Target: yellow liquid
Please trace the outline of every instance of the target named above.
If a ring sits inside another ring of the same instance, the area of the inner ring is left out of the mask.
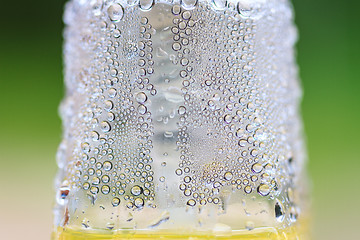
[[[299,228],[295,227],[291,227],[286,229],[280,230],[273,228],[260,228],[249,231],[245,230],[214,234],[210,232],[185,232],[149,231],[123,231],[119,232],[111,231],[111,233],[90,231],[79,231],[59,228],[57,232],[53,234],[52,240],[128,240],[149,240],[153,239],[166,240],[218,240],[222,239],[237,240],[249,239],[258,240],[303,240],[308,239],[300,233]]]

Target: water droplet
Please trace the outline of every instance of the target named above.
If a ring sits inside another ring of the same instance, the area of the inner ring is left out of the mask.
[[[113,36],[116,38],[119,38],[121,35],[121,31],[119,29],[115,29],[113,32]]]
[[[67,201],[67,196],[68,196],[70,192],[70,188],[67,186],[61,186],[58,191],[57,197],[56,199],[58,204],[61,205],[65,205]]]
[[[215,107],[215,105],[214,101],[210,100],[208,102],[208,106],[212,109],[216,108]]]
[[[179,33],[179,29],[178,28],[174,26],[174,27],[171,28],[172,33],[176,34]],[[175,58],[175,56],[174,55],[170,55],[170,57],[174,56],[173,59],[169,59],[172,60],[176,59]]]
[[[148,22],[148,18],[146,17],[142,17],[140,21],[142,25],[146,25]]]
[[[90,184],[87,182],[86,181],[83,185],[83,188],[84,190],[88,190],[90,188]]]
[[[212,2],[215,9],[218,10],[224,10],[227,4],[227,0],[213,0]]]
[[[181,65],[184,66],[185,66],[189,64],[189,60],[186,58],[182,58],[180,61]]]
[[[98,141],[99,139],[99,133],[98,133],[95,131],[93,131],[93,133],[92,131],[90,135],[92,140],[94,141]]]
[[[110,72],[109,72],[111,76],[115,77],[118,73],[119,72],[115,69],[111,69]]]
[[[267,196],[270,192],[270,187],[266,184],[261,184],[260,186],[259,184],[258,190],[257,188],[259,194],[263,196]]]
[[[184,30],[185,29],[187,25],[185,21],[183,21],[179,23],[179,29]]]
[[[141,198],[136,198],[134,202],[134,205],[138,208],[142,208],[144,205],[144,200]]]
[[[191,177],[189,176],[185,176],[184,178],[184,182],[187,183],[189,183],[191,181]]]
[[[102,180],[103,183],[108,183],[110,181],[110,177],[107,175],[103,175],[101,180]]]
[[[247,141],[248,140],[242,139],[240,139],[238,143],[238,144],[240,147],[244,147],[246,145]]]
[[[179,189],[183,191],[186,189],[186,185],[184,184],[180,184]]]
[[[263,168],[261,164],[257,163],[256,163],[252,165],[252,171],[255,173],[260,173],[261,172]]]
[[[181,70],[180,72],[180,76],[183,78],[187,77],[188,75],[188,74],[185,70]],[[190,84],[189,81],[186,80],[183,82],[185,86],[187,85],[188,86]]]
[[[118,3],[114,3],[108,8],[107,12],[109,17],[111,21],[116,22],[120,21],[123,17],[124,13],[124,10],[122,6]]]
[[[180,106],[178,110],[178,112],[181,116],[182,115],[186,113],[186,108],[184,106]]]
[[[219,188],[221,185],[221,183],[217,181],[213,183],[213,187],[215,188]]]
[[[285,218],[284,207],[281,202],[277,199],[275,205],[275,215],[276,219],[278,222],[282,222],[284,219]]]
[[[128,202],[126,205],[126,206],[128,209],[132,209],[134,206],[135,205],[131,202]]]
[[[153,7],[154,3],[154,0],[140,0],[139,3],[139,5],[141,10],[145,10],[145,11],[149,10]]]
[[[196,205],[196,201],[192,199],[191,199],[187,201],[187,205],[190,206],[195,206]]]
[[[83,152],[86,153],[90,152],[90,147],[89,143],[85,142],[86,143],[82,143],[81,146]]]
[[[100,23],[100,29],[104,31],[105,31],[108,25],[107,26],[107,22],[103,21],[101,22]],[[100,16],[101,14],[101,10],[99,14]]]
[[[248,185],[244,187],[244,189],[245,193],[249,194],[250,192],[251,194],[252,190],[251,186]]]
[[[182,18],[186,20],[190,19],[191,17],[191,12],[190,11],[186,11],[182,13]]]
[[[299,212],[295,206],[291,206],[290,211],[290,219],[292,222],[296,222],[298,218],[298,212]]]
[[[176,42],[172,44],[172,49],[175,51],[177,51],[181,49],[181,44],[177,42]]]
[[[194,8],[196,6],[197,2],[197,0],[181,0],[181,5],[182,5],[184,9],[190,10]]]
[[[112,163],[108,161],[106,161],[103,163],[103,167],[105,171],[110,171],[112,168]]]
[[[105,100],[105,105],[104,109],[107,111],[109,111],[114,108],[112,107],[114,106],[112,101],[108,100],[106,102]]]
[[[92,10],[95,16],[97,16],[101,15],[101,11],[103,6],[103,0],[91,0],[90,5],[91,3]]]
[[[224,179],[227,180],[231,180],[233,176],[234,175],[230,172],[226,172],[224,175]]]
[[[110,112],[107,114],[107,119],[110,123],[111,122],[115,119],[115,117],[114,113]]]
[[[115,207],[119,205],[120,203],[120,199],[116,197],[112,199],[112,205]]]
[[[251,156],[256,157],[258,154],[258,150],[254,149],[250,152],[250,154]]]
[[[136,196],[140,195],[143,191],[143,190],[140,186],[136,185],[132,187],[131,192],[134,196]]]
[[[138,61],[138,65],[141,67],[143,67],[146,63],[144,59],[139,59]]]
[[[254,131],[255,127],[253,124],[249,124],[246,126],[246,130],[249,132],[250,132]]]
[[[145,103],[147,100],[147,96],[144,92],[140,92],[136,94],[136,101],[140,103]]]
[[[224,121],[229,124],[230,123],[231,123],[233,118],[232,117],[232,116],[228,114],[229,115],[225,115],[224,117]]]
[[[249,3],[245,2],[239,1],[237,5],[237,10],[240,15],[245,18],[248,18],[251,14],[251,6],[250,8]]]
[[[113,98],[114,97],[115,97],[117,93],[116,90],[117,89],[112,88],[110,89],[109,89],[108,93],[109,97]]]
[[[181,10],[181,9],[180,5],[174,5],[172,8],[172,12],[175,16],[176,15],[180,14]]]
[[[93,177],[91,182],[92,182],[93,185],[98,185],[100,183],[100,179],[97,177]]]
[[[212,200],[212,201],[214,204],[218,204],[220,202],[219,197],[218,199],[217,197]]]
[[[245,132],[244,129],[239,128],[236,132],[236,136],[240,138],[244,135]]]
[[[89,168],[88,170],[88,174],[91,175],[92,175],[96,172],[95,171],[93,168]],[[94,159],[93,157],[92,159]]]
[[[110,187],[106,185],[104,185],[103,187],[102,185],[101,192],[106,195],[107,194],[110,192]]]
[[[110,125],[107,121],[102,121],[100,126],[102,131],[105,132],[109,132],[111,130],[111,126]]]
[[[179,176],[182,175],[182,170],[180,169],[176,169],[175,173],[177,173],[175,174]]]
[[[184,192],[185,197],[186,196],[190,196],[192,193],[193,192],[189,189],[186,189]]]
[[[97,194],[99,191],[98,187],[91,187],[90,192],[93,194]]]
[[[139,113],[143,115],[144,114],[148,111],[147,110],[146,106],[142,105],[139,105],[138,110]]]

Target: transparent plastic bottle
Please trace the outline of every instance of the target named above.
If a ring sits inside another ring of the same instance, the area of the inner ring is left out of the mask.
[[[111,239],[304,239],[298,219],[304,219],[304,153],[301,122],[298,109],[301,93],[299,86],[293,48],[297,37],[293,23],[291,6],[287,0],[185,0],[181,1],[151,0],[72,0],[67,3],[64,20],[66,24],[64,53],[66,94],[60,108],[64,130],[57,157],[59,171],[56,180],[56,198],[53,240]]]

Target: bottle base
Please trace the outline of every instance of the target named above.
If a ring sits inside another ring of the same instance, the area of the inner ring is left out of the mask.
[[[52,240],[149,240],[153,239],[170,240],[221,240],[225,239],[232,240],[295,240],[302,240],[309,239],[300,231],[299,227],[294,226],[285,229],[267,228],[258,228],[251,230],[247,230],[224,232],[219,233],[207,232],[189,232],[172,230],[174,231],[152,231],[130,230],[113,231],[113,230],[106,231],[86,230],[75,230],[67,228],[60,228],[55,232],[53,234]]]

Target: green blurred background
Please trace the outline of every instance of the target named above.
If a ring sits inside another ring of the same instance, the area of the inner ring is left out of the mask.
[[[37,240],[49,239],[52,224],[53,180],[56,172],[55,153],[61,137],[61,123],[56,110],[63,95],[62,56],[62,16],[64,0],[57,1],[41,0],[32,1],[18,0],[2,2],[1,6],[0,23],[0,172],[1,187],[0,191],[0,238],[6,240],[18,239]],[[360,77],[359,20],[357,16],[360,2],[319,0],[293,0],[300,37],[298,45],[298,59],[304,92],[302,110],[307,138],[309,157],[308,168],[312,179],[313,215],[313,238],[318,240],[359,239],[360,197],[359,179],[360,159],[359,155],[360,141]]]

